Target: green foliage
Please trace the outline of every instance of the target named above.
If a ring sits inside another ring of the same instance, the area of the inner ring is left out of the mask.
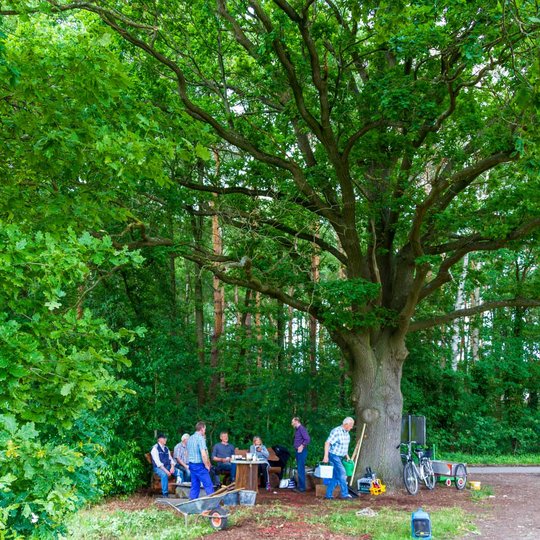
[[[538,392],[538,372],[539,366],[534,354],[539,329],[537,318],[523,310],[497,310],[490,326],[483,329],[485,340],[478,359],[468,359],[455,370],[451,366],[451,351],[449,346],[433,348],[431,342],[449,338],[446,334],[430,333],[426,336],[412,336],[409,341],[410,357],[404,368],[403,384],[404,410],[412,413],[426,415],[428,422],[428,440],[436,443],[442,452],[463,452],[470,454],[501,456],[515,453],[518,462],[520,455],[536,451],[540,442],[540,413],[536,399]]]
[[[93,13],[81,11],[3,19],[0,37],[0,219],[0,301],[0,402],[22,431],[36,429],[38,444],[81,449],[88,462],[75,486],[73,507],[99,492],[91,469],[105,457],[99,481],[107,494],[136,488],[141,472],[138,456],[152,444],[154,430],[191,431],[197,418],[207,420],[209,444],[215,442],[220,428],[231,429],[231,442],[244,447],[257,432],[268,445],[291,442],[290,416],[300,414],[313,436],[309,460],[318,460],[328,429],[352,412],[349,395],[374,374],[385,373],[384,339],[394,332],[398,319],[405,327],[420,297],[415,316],[426,319],[452,310],[455,293],[449,261],[457,264],[468,249],[488,250],[490,262],[467,277],[466,293],[482,286],[486,300],[517,297],[538,298],[538,272],[512,281],[511,253],[534,241],[534,220],[538,218],[538,61],[531,62],[531,44],[537,35],[536,6],[526,1],[504,13],[495,1],[478,11],[477,3],[384,2],[307,3],[307,25],[298,25],[275,3],[263,1],[264,23],[254,10],[246,20],[244,1],[226,1],[227,17],[210,4],[179,1],[157,6],[131,2],[109,2],[108,24],[116,9],[123,14],[116,22],[158,52],[151,58],[136,50]],[[477,359],[467,359],[457,372],[449,368],[449,327],[409,339],[410,360],[404,365],[405,410],[427,414],[431,438],[442,447],[476,451],[524,451],[538,446],[538,320],[524,313],[501,311],[491,324],[479,325],[486,346]],[[222,272],[226,302],[224,333],[213,340],[213,283],[206,269]],[[214,254],[209,219],[216,212],[222,231],[224,255]],[[331,343],[328,331],[309,332],[311,307],[344,350]],[[126,344],[139,324],[150,329],[128,352]],[[422,293],[439,278],[445,288],[426,301]],[[144,265],[138,254],[113,248],[118,243],[146,249]],[[396,379],[383,404],[399,401],[399,368]],[[372,356],[361,358],[345,344],[361,342]],[[259,289],[269,297],[241,299],[247,286]],[[11,516],[17,527],[29,527],[24,510]],[[282,304],[284,296],[299,310],[287,312]],[[238,44],[238,28],[244,28],[248,43]],[[63,501],[49,527],[59,526]],[[99,11],[103,3],[91,2],[79,5]],[[190,119],[182,108],[192,103]],[[124,459],[127,469],[114,474]]]
[[[103,457],[104,463],[99,468],[97,472],[97,479],[98,485],[104,496],[111,496],[121,494],[129,494],[134,492],[145,484],[148,480],[147,468],[142,461],[144,453],[135,441],[126,441],[117,439],[108,444]]]
[[[340,328],[344,328],[354,331],[364,328],[370,328],[390,323],[394,315],[391,310],[383,308],[377,308],[369,310],[361,308],[375,300],[380,295],[380,285],[362,279],[346,280],[326,280],[317,285],[316,290],[321,295],[322,317],[327,328],[333,330]],[[355,310],[346,308],[351,305],[355,306]]]
[[[88,310],[78,309],[85,295],[102,276],[119,266],[140,263],[140,255],[114,249],[109,238],[97,239],[87,234],[77,235],[70,229],[60,236],[40,232],[28,233],[15,226],[2,223],[0,230],[0,337],[0,398],[4,413],[1,430],[0,475],[2,479],[2,529],[27,536],[42,536],[61,527],[66,514],[97,494],[93,460],[98,450],[93,441],[98,435],[84,420],[87,411],[98,409],[105,396],[123,391],[125,385],[116,379],[115,373],[128,363],[126,344],[135,338],[136,332],[123,329],[114,331]]]
[[[85,503],[85,489],[79,488],[78,483],[92,481],[92,476],[87,469],[83,452],[74,450],[63,444],[43,443],[33,422],[18,424],[13,415],[1,415],[0,420],[0,487],[1,496],[0,513],[0,536],[7,533],[8,537],[47,537],[51,531],[61,530],[67,516]]]

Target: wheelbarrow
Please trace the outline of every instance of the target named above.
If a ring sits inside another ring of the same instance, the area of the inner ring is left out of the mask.
[[[206,517],[210,520],[210,524],[214,529],[219,530],[226,529],[228,518],[230,514],[222,505],[227,504],[224,500],[232,494],[237,494],[243,491],[242,489],[235,489],[235,484],[233,483],[228,486],[223,487],[211,495],[192,500],[184,501],[173,499],[164,498],[156,500],[156,503],[166,504],[172,507],[184,516],[186,528],[188,523],[188,516],[193,515]]]
[[[222,493],[222,494],[195,499],[187,501],[182,501],[167,498],[159,499],[155,502],[163,504],[167,504],[179,512],[184,516],[186,528],[188,524],[188,515],[202,516],[209,519],[211,525],[214,529],[219,530],[226,529],[228,518],[230,514],[222,505],[223,500],[229,493]]]

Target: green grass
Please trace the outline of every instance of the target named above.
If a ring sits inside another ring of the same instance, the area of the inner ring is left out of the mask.
[[[260,523],[272,522],[276,520],[292,520],[297,519],[296,512],[290,508],[283,507],[279,502],[273,504],[269,507],[264,507],[264,512],[256,514],[256,520]]]
[[[470,465],[506,465],[510,466],[527,465],[540,465],[540,454],[503,455],[497,455],[483,454],[473,455],[461,453],[441,452],[437,452],[437,459],[445,460],[449,461],[466,463]]]
[[[493,487],[485,484],[482,484],[480,490],[476,491],[476,490],[470,490],[471,498],[474,501],[480,501],[493,495],[494,495],[494,491]]]
[[[411,512],[383,509],[377,511],[377,515],[373,517],[357,516],[355,511],[336,512],[323,516],[312,518],[311,522],[325,524],[332,532],[349,535],[358,535],[369,534],[373,540],[403,540],[411,537]],[[449,508],[430,512],[433,540],[448,540],[462,538],[466,532],[477,530],[464,511],[458,508]]]
[[[116,510],[112,511],[103,504],[78,512],[68,524],[68,533],[64,538],[68,540],[133,540],[184,540],[199,539],[213,532],[207,520],[202,518],[197,521],[193,515],[189,517],[187,528],[184,524],[184,518],[179,514],[155,508],[134,511]],[[359,536],[365,534],[371,535],[371,540],[402,540],[410,538],[411,512],[383,508],[373,517],[356,516],[356,510],[340,508],[333,509],[331,505],[328,512],[321,512],[308,518],[306,522],[325,526],[334,533]],[[461,538],[467,532],[477,530],[466,513],[458,508],[447,508],[430,512],[434,540],[449,540]],[[229,519],[231,524],[242,526],[242,521],[255,518],[260,527],[268,522],[274,523],[278,520],[297,520],[298,516],[296,510],[277,503],[260,509],[256,514],[249,508],[238,507]],[[474,497],[480,499],[492,493],[492,489],[487,486],[480,491],[475,493]]]
[[[189,540],[199,538],[212,532],[208,520],[200,518],[197,522],[194,517],[188,518],[188,528],[185,527],[183,516],[154,508],[135,511],[124,511],[118,510],[107,514],[99,505],[90,509],[82,511],[75,515],[68,524],[68,533],[65,538],[72,540],[107,540],[112,539],[131,540],[135,539],[140,540]]]

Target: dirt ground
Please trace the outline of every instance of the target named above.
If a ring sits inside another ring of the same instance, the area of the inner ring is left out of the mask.
[[[302,494],[287,490],[260,491],[250,517],[242,520],[240,524],[206,537],[212,540],[294,539],[313,540],[317,539],[334,540],[371,540],[370,534],[360,537],[330,533],[326,527],[306,522],[301,516],[320,515],[333,510],[338,506],[345,506],[352,509],[388,507],[411,512],[422,506],[427,512],[446,507],[460,507],[468,513],[478,529],[477,533],[470,533],[466,538],[483,538],[487,540],[540,539],[540,474],[475,474],[473,479],[481,481],[484,495],[480,499],[468,489],[461,491],[439,484],[432,493],[424,488],[420,490],[417,496],[410,496],[404,491],[378,496],[363,495],[352,501],[327,501],[315,497],[314,492]],[[118,508],[134,510],[150,506],[154,503],[155,497],[139,495],[123,501],[118,500],[109,502],[111,510]],[[277,515],[275,519],[257,519],[261,514],[277,501],[283,509],[293,509],[297,518],[293,520]]]

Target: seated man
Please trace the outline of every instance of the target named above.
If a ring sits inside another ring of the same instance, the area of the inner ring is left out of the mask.
[[[212,460],[217,463],[215,469],[218,474],[224,472],[230,472],[230,476],[231,482],[234,482],[236,474],[236,464],[231,463],[232,458],[234,455],[235,450],[234,446],[228,442],[228,432],[223,430],[220,434],[220,438],[221,442],[216,444],[213,448],[212,455]]]
[[[189,470],[189,462],[187,450],[187,443],[189,438],[189,434],[185,433],[181,437],[181,442],[177,444],[174,448],[173,455],[175,462],[176,469],[179,474],[180,482],[188,482],[192,479]]]
[[[158,433],[157,438],[157,443],[152,448],[150,454],[151,454],[153,469],[155,473],[161,478],[162,496],[164,497],[168,497],[168,481],[170,476],[175,474],[175,468],[173,459],[169,449],[167,448],[166,443],[167,439],[166,435],[162,433]]]

